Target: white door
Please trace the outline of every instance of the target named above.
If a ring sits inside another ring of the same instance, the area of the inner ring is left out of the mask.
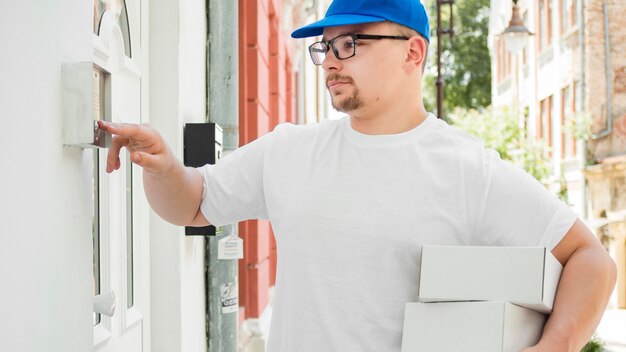
[[[94,351],[138,352],[147,351],[149,338],[149,280],[148,206],[141,192],[142,187],[140,173],[124,152],[121,169],[112,174],[106,174],[106,149],[94,150],[94,218],[93,222],[94,254],[94,295],[100,298],[110,295],[115,296],[115,309],[112,315],[94,313]],[[111,96],[108,107],[113,122],[140,123],[142,110],[141,93],[142,63],[141,59],[140,32],[141,5],[140,0],[94,0],[94,23],[93,34],[95,74],[107,77],[100,89],[110,85]]]

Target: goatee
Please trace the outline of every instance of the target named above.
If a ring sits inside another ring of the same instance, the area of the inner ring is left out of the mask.
[[[327,76],[326,80],[326,84],[328,88],[328,82],[333,81],[341,81],[352,84],[353,89],[352,96],[342,99],[338,99],[329,91],[331,98],[331,103],[334,109],[341,112],[346,112],[352,111],[358,109],[362,107],[364,103],[360,96],[359,89],[355,86],[354,81],[351,77],[341,75],[336,73],[332,73]]]

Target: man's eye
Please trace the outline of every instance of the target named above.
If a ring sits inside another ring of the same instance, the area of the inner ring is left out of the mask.
[[[358,45],[358,43],[356,43],[353,41],[348,41],[344,43],[344,48],[348,49],[352,49],[354,47]]]

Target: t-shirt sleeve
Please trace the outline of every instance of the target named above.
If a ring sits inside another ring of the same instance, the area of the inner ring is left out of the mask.
[[[484,161],[484,170],[485,180],[481,208],[478,225],[475,235],[475,241],[479,245],[510,246],[536,246],[547,247],[550,251],[559,243],[572,226],[577,216],[567,205],[553,195],[538,181],[520,168],[509,162],[501,160],[496,151],[486,150]]]
[[[220,160],[214,165],[208,165],[198,168],[204,179],[204,190],[200,208],[202,213],[209,222],[216,226],[230,224],[249,219],[267,219],[267,211],[265,202],[263,182],[264,163],[267,146],[272,137],[271,133],[237,149]]]

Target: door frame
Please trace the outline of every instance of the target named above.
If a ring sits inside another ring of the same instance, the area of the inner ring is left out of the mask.
[[[142,191],[143,186],[139,168],[132,164],[132,183],[133,283],[133,306],[127,309],[127,256],[127,196],[126,191],[128,159],[127,153],[123,152],[120,158],[122,163],[121,169],[111,175],[105,172],[106,149],[97,150],[100,161],[98,167],[99,184],[100,266],[100,288],[102,293],[114,290],[116,297],[116,310],[112,318],[102,315],[100,323],[93,327],[93,342],[94,350],[100,351],[123,348],[125,334],[135,329],[139,329],[142,351],[150,351],[150,291],[149,223],[149,207]],[[116,97],[114,80],[119,77],[130,80],[135,84],[131,89],[137,89],[136,96],[139,100],[135,108],[139,115],[125,121],[120,121],[118,116],[112,116],[113,122],[126,122],[139,123],[145,121],[147,86],[142,80],[145,75],[146,51],[142,48],[141,41],[146,34],[148,26],[144,24],[148,12],[146,1],[140,0],[125,0],[129,23],[132,58],[124,54],[124,38],[116,18],[105,12],[99,35],[93,33],[93,63],[105,70],[111,72],[111,97]]]

